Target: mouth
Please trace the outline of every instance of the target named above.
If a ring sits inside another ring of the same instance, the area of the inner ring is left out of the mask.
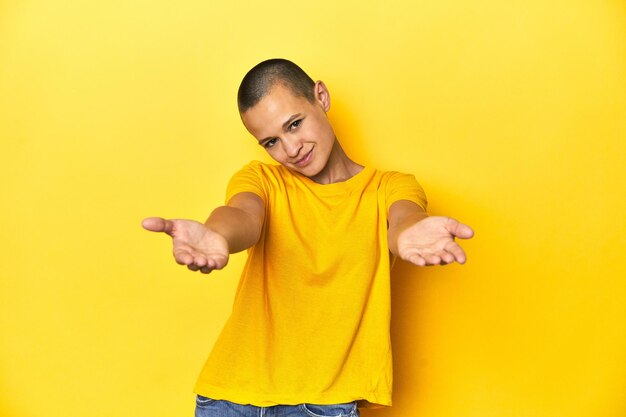
[[[313,148],[308,152],[300,159],[294,162],[294,165],[301,167],[305,166],[311,161],[312,157]]]

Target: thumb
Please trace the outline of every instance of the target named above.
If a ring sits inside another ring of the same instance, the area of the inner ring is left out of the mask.
[[[459,222],[455,219],[449,218],[447,228],[451,234],[458,238],[467,239],[473,237],[474,233],[473,229],[467,225]]]
[[[151,217],[145,218],[142,222],[142,227],[148,231],[157,232],[164,232],[171,236],[174,226],[172,221],[168,220],[158,217]]]

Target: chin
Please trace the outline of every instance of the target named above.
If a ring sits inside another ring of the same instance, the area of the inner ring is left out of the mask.
[[[303,167],[300,167],[296,165],[289,164],[285,164],[281,163],[282,165],[291,170],[299,173],[309,178],[315,177],[322,173],[326,167],[326,160],[323,164],[318,160],[314,159],[307,165]]]
[[[305,176],[310,177],[317,175],[320,172],[313,170],[309,169],[309,167],[300,168],[298,167],[291,167],[289,168],[293,171],[295,171]]]
[[[297,171],[309,178],[313,178],[323,173],[325,166],[320,167],[318,166],[312,166],[312,164],[308,166],[300,169]]]

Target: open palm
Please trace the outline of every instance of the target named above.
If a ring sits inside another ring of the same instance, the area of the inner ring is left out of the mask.
[[[455,241],[455,237],[466,239],[473,237],[473,230],[468,226],[448,217],[432,216],[424,219],[403,230],[398,237],[398,255],[404,260],[419,266],[446,264],[454,262],[464,263],[466,259],[464,251]]]
[[[176,262],[194,271],[198,270],[204,273],[208,273],[216,269],[221,269],[228,263],[229,255],[228,243],[223,236],[207,228],[204,224],[191,220],[174,219],[168,220],[157,217],[143,219],[142,225],[146,230],[165,233],[172,237],[173,247],[173,252]]]

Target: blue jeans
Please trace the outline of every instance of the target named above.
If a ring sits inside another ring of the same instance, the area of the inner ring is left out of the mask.
[[[279,405],[267,407],[259,407],[251,405],[242,405],[223,400],[214,400],[197,394],[196,402],[195,417],[359,417],[359,413],[356,401],[342,404],[324,405],[307,404],[289,405]]]

